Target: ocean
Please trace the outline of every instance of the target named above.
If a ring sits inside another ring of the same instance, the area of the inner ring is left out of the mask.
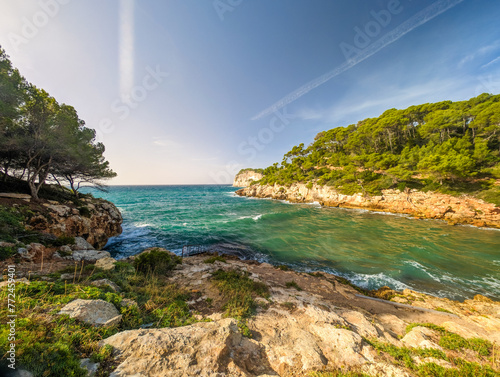
[[[201,185],[197,186],[111,186],[107,194],[86,188],[86,191],[115,203],[122,213],[124,220],[122,234],[109,240],[105,248],[117,259],[138,253],[148,247],[163,247],[180,255],[184,246],[214,250],[277,265],[286,265],[300,271],[323,271],[339,275],[364,288],[375,289],[385,285],[398,290],[407,288],[451,299],[462,300],[481,294],[494,299],[500,299],[500,231],[463,226],[452,226],[438,220],[419,220],[400,215],[336,208],[323,208],[317,204],[292,204],[281,201],[240,197],[234,194],[236,189],[228,185]]]

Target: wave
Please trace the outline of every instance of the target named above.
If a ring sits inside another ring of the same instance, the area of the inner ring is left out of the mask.
[[[411,260],[412,261],[405,261],[402,263],[407,264],[408,264],[417,269],[422,271],[432,278],[433,279],[438,282],[441,282],[440,278],[437,277],[432,274],[428,271],[428,268],[419,263],[415,261]]]

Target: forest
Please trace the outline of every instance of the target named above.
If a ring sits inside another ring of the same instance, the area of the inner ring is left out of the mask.
[[[27,185],[33,199],[38,200],[40,189],[48,182],[63,187],[69,186],[76,197],[80,186],[84,183],[102,187],[102,180],[114,177],[116,173],[112,171],[103,155],[105,149],[103,144],[96,141],[96,134],[94,130],[85,126],[85,122],[79,118],[76,110],[72,106],[58,102],[45,91],[28,82],[12,64],[5,51],[0,46],[0,187],[10,187],[9,183],[23,182]]]
[[[295,146],[285,154],[282,161],[263,170],[264,178],[254,184],[276,184],[288,186],[296,182],[331,186],[346,194],[362,193],[368,195],[375,195],[386,189],[416,189],[424,191],[434,191],[457,195],[466,193],[500,205],[500,95],[484,94],[465,101],[456,102],[448,101],[418,105],[401,110],[391,108],[378,117],[366,119],[345,127],[337,127],[317,134],[312,143],[306,147],[302,144]]]

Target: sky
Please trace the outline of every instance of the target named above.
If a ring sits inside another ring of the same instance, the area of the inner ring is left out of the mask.
[[[465,100],[483,93],[500,94],[500,2],[493,0],[126,0],[0,0],[0,44],[27,80],[49,92],[59,102],[74,106],[88,127],[96,129],[98,139],[106,145],[105,155],[118,176],[109,182],[113,185],[180,184],[228,184],[242,167],[263,168],[281,161],[284,153],[300,143],[310,144],[318,132],[380,115],[387,109],[445,100]]]

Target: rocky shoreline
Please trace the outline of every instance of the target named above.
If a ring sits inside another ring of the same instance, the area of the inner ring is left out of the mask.
[[[29,338],[36,327],[41,335],[36,347],[46,354],[37,363],[21,365],[25,370],[13,376],[35,376],[48,356],[55,357],[57,352],[64,352],[64,375],[126,377],[187,376],[212,377],[303,376],[326,377],[347,375],[352,377],[379,376],[401,377],[443,375],[498,376],[500,336],[500,303],[479,295],[462,303],[409,290],[397,292],[385,286],[376,291],[365,291],[334,275],[322,272],[308,273],[294,271],[285,266],[277,266],[215,253],[207,253],[181,259],[165,249],[151,248],[119,262],[98,247],[105,239],[80,233],[84,228],[70,226],[79,218],[85,223],[110,222],[96,230],[96,234],[111,235],[121,224],[118,210],[110,203],[91,200],[86,205],[90,212],[60,203],[33,204],[27,228],[44,223],[44,230],[50,232],[74,230],[73,242],[60,246],[49,246],[36,243],[25,245],[3,242],[1,247],[18,248],[16,255],[1,262],[3,274],[0,286],[4,314],[9,291],[14,286],[18,297],[17,308],[19,317],[30,319],[19,324],[18,332]],[[63,343],[73,351],[58,351],[54,344],[68,341],[60,337],[69,332],[87,343]],[[30,353],[30,344],[20,335],[18,346]],[[5,271],[13,264],[16,270],[15,283]],[[47,363],[43,368],[55,368]]]
[[[109,301],[79,298],[57,308],[58,312],[94,327],[114,329],[111,336],[100,341],[100,347],[111,347],[112,352],[106,366],[112,365],[109,377],[198,376],[268,377],[273,376],[329,376],[328,371],[351,371],[353,376],[422,376],[421,371],[433,368],[452,371],[466,365],[491,374],[480,374],[493,377],[498,364],[498,347],[500,343],[500,303],[479,295],[462,303],[406,290],[398,293],[385,287],[373,292],[361,292],[341,278],[327,273],[308,273],[296,272],[283,267],[214,254],[203,254],[186,258],[162,279],[166,285],[173,284],[185,292],[188,307],[193,319],[186,325],[159,328],[154,323],[120,332],[131,307],[140,312],[152,304],[151,299],[142,304],[130,299],[119,273],[112,275],[117,260],[105,256],[84,262],[96,267],[90,275],[77,271],[73,274],[35,273],[19,281],[18,285],[42,284],[57,284],[61,279],[83,291],[89,287],[101,287],[106,292],[116,292]],[[240,279],[266,285],[269,293],[263,297],[255,297],[255,310],[244,322],[227,312],[228,298],[218,287],[216,277],[220,273],[232,274]],[[91,376],[103,366],[82,357],[81,364]],[[120,271],[133,263],[133,257],[120,262]],[[461,342],[451,345],[445,342],[450,337]],[[403,352],[407,358],[403,361],[393,352]],[[108,279],[101,277],[108,270]]]
[[[288,187],[277,185],[264,185],[254,184],[236,191],[236,195],[260,198],[268,198],[288,201],[294,203],[307,203],[318,202],[321,206],[360,209],[409,215],[418,218],[446,220],[451,225],[459,224],[500,229],[500,208],[493,204],[465,195],[459,197],[433,192],[423,192],[412,189],[402,192],[398,190],[383,190],[381,195],[375,196],[364,195],[360,193],[352,195],[343,195],[331,187],[314,184],[307,184],[295,183]]]

